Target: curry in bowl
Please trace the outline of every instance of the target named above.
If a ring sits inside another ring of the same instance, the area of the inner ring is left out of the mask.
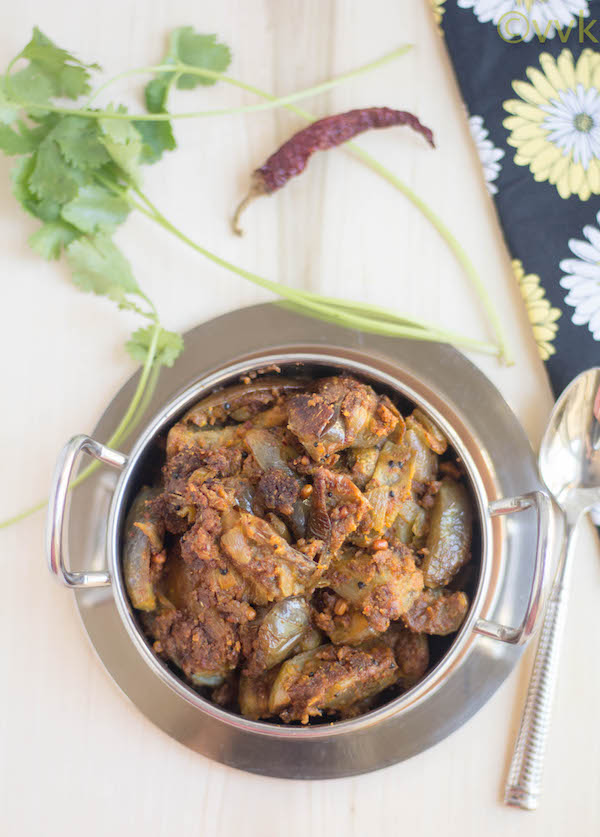
[[[134,499],[127,521],[123,551],[123,572],[129,599],[156,654],[214,703],[251,719],[303,724],[354,717],[416,685],[447,646],[440,640],[458,631],[468,611],[473,579],[471,557],[474,505],[461,463],[438,427],[420,410],[401,410],[390,396],[349,375],[309,379],[272,376],[244,378],[240,384],[217,392],[192,407],[168,432],[156,474]]]

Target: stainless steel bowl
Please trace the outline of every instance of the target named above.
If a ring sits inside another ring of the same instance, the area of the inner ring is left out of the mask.
[[[483,703],[491,691],[484,675],[499,669],[491,679],[495,689],[499,672],[506,673],[508,660],[516,661],[517,653],[505,653],[528,640],[536,623],[557,527],[555,507],[535,476],[519,495],[503,496],[500,474],[508,463],[498,459],[474,429],[470,416],[440,389],[405,364],[345,345],[290,345],[260,354],[250,350],[244,357],[205,374],[167,402],[139,436],[128,455],[110,449],[87,436],[77,436],[65,446],[58,463],[51,497],[47,542],[49,568],[64,585],[89,594],[99,594],[94,588],[110,586],[115,607],[129,641],[146,665],[146,679],[153,684],[159,704],[168,692],[170,705],[160,725],[201,752],[229,764],[269,775],[322,778],[362,772],[406,757],[440,738]],[[128,508],[140,485],[153,442],[193,404],[216,388],[238,381],[242,374],[275,363],[285,372],[299,364],[311,374],[321,375],[343,370],[357,375],[379,389],[390,390],[424,410],[442,429],[464,463],[478,511],[481,544],[479,578],[467,618],[446,654],[414,688],[375,710],[353,720],[306,727],[252,721],[225,711],[204,698],[156,657],[140,627],[126,595],[121,568],[121,548],[123,529]],[[65,528],[71,476],[81,450],[121,471],[110,501],[105,537],[106,569],[72,571]],[[464,687],[473,681],[473,672],[481,682],[479,695]],[[161,711],[155,700],[150,715],[156,721]],[[518,455],[523,456],[521,439],[517,439]],[[418,735],[406,735],[413,725]],[[457,355],[444,346],[437,349]],[[511,515],[508,527],[503,517]]]

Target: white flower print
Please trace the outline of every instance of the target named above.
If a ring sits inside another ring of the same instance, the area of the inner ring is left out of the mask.
[[[588,168],[593,157],[600,158],[600,94],[595,87],[586,88],[581,84],[577,84],[575,88],[558,91],[558,98],[552,99],[550,104],[541,107],[548,115],[541,123],[549,132],[545,138],[563,150],[563,154],[568,155],[572,150],[574,163],[582,163],[584,169]]]
[[[508,41],[513,36],[519,36],[525,41],[531,41],[535,36],[553,39],[557,31],[556,24],[564,29],[572,25],[576,28],[579,15],[585,17],[589,16],[588,0],[458,0],[458,7],[472,9],[480,23],[492,22],[495,27],[505,22],[509,28],[505,34]]]
[[[595,218],[599,226],[586,225],[583,229],[583,234],[587,240],[571,239],[567,244],[576,258],[563,259],[560,263],[560,268],[565,274],[560,281],[560,285],[568,291],[564,301],[575,309],[571,321],[576,325],[587,325],[595,340],[600,342],[600,211]]]
[[[471,134],[476,145],[482,166],[486,185],[490,194],[496,194],[498,190],[496,186],[493,182],[497,177],[501,169],[499,161],[504,155],[504,151],[494,146],[493,142],[488,138],[489,132],[485,129],[482,116],[471,116],[469,119],[469,126]]]

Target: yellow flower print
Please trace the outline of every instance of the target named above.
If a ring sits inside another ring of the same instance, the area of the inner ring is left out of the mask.
[[[511,132],[507,142],[516,148],[514,163],[529,167],[536,181],[548,181],[556,187],[560,196],[565,199],[575,194],[585,201],[593,194],[600,194],[600,54],[585,48],[575,64],[571,50],[563,49],[557,60],[546,52],[540,56],[541,70],[536,67],[528,67],[526,73],[531,83],[521,80],[513,81],[513,89],[520,98],[504,101],[504,108],[510,115],[502,123]]]
[[[540,277],[535,274],[525,274],[521,260],[515,259],[512,263],[513,270],[523,297],[540,355],[545,360],[555,353],[555,348],[552,344],[558,330],[556,322],[561,315],[560,309],[551,307],[543,289],[540,284]]]
[[[432,8],[435,21],[441,32],[442,19],[445,12],[445,8],[444,5],[446,0],[430,0]]]

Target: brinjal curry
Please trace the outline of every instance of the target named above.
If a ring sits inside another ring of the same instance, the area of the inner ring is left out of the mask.
[[[167,433],[159,479],[139,493],[130,510],[124,539],[123,568],[128,595],[156,654],[216,703],[252,719],[307,723],[317,719],[351,718],[369,710],[385,694],[396,695],[417,683],[430,667],[430,644],[459,630],[470,604],[462,588],[471,554],[473,506],[461,464],[436,425],[419,408],[404,416],[390,398],[349,375],[313,379],[270,377],[245,377],[241,384],[219,391],[192,407]]]

